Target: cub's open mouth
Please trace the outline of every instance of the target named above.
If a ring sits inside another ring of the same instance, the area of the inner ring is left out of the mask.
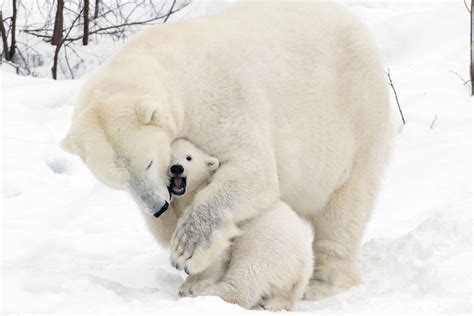
[[[186,189],[186,177],[183,177],[175,176],[171,178],[170,183],[170,189],[171,193],[177,196],[183,195],[185,193]]]

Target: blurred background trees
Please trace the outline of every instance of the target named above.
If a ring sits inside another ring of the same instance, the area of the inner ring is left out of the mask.
[[[72,79],[95,67],[111,54],[116,46],[122,44],[125,39],[140,30],[143,26],[162,23],[166,23],[171,16],[188,5],[191,0],[63,0],[3,0],[0,15],[0,29],[2,37],[2,59],[4,66],[13,67],[18,74],[45,77]]]

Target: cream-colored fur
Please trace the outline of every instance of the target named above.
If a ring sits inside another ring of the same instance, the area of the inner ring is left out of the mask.
[[[217,255],[218,259],[202,272],[190,274],[180,288],[180,296],[217,295],[227,301],[248,308],[260,306],[272,310],[291,309],[295,300],[301,299],[313,270],[312,235],[311,228],[301,219],[283,202],[278,202],[255,218],[243,222],[230,233],[233,237],[231,246],[230,239],[220,247],[228,249]],[[210,182],[211,176],[219,164],[217,159],[206,154],[185,139],[180,139],[172,143],[171,158],[171,165],[179,165],[184,167],[183,175],[187,178],[186,194],[178,197],[173,197],[170,207],[161,217],[157,218],[144,214],[150,230],[157,240],[165,246],[169,244],[171,236],[169,232],[175,228],[179,219],[186,216],[187,210],[196,194]],[[192,157],[189,162],[186,157]]]
[[[200,295],[214,295],[220,297],[228,302],[238,304],[246,308],[251,308],[259,306],[269,310],[291,310],[295,301],[302,298],[313,271],[312,231],[308,225],[300,218],[284,202],[279,202],[264,211],[255,218],[244,222],[239,227],[243,234],[235,238],[230,251],[230,257],[227,268],[218,281],[209,284],[205,276],[197,282],[193,280],[187,284],[183,284],[182,289],[193,296]],[[226,257],[219,259],[225,262]]]
[[[315,234],[313,245],[316,258],[313,276],[304,294],[307,299],[323,298],[358,284],[359,276],[353,260],[371,213],[391,143],[389,104],[383,69],[371,40],[364,27],[345,9],[334,3],[311,1],[297,3],[264,1],[244,4],[221,14],[196,20],[151,27],[133,38],[92,76],[84,86],[74,115],[71,129],[63,144],[66,149],[79,155],[98,178],[112,186],[129,190],[145,212],[156,214],[164,209],[169,201],[166,170],[169,162],[171,141],[178,138],[187,138],[222,162],[209,184],[197,194],[187,215],[180,220],[171,240],[171,257],[178,266],[194,273],[204,270],[219,257],[231,226],[255,217],[281,199],[313,225]]]

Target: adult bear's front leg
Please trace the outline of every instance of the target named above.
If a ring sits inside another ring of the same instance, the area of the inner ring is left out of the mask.
[[[278,189],[276,173],[273,178],[265,165],[259,170],[259,160],[251,161],[246,156],[245,160],[234,161],[222,165],[214,175],[211,183],[197,194],[189,212],[178,223],[177,228],[172,238],[171,251],[172,264],[179,269],[184,269],[191,273],[199,273],[208,267],[230,244],[230,239],[238,235],[237,223],[243,220],[254,217],[258,211],[270,205],[278,199]]]

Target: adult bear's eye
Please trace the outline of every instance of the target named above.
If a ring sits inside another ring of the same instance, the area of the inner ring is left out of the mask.
[[[187,161],[191,161],[192,159],[192,157],[188,155],[186,158]]]
[[[151,160],[147,166],[145,170],[147,170],[152,166],[153,162],[153,160]]]

